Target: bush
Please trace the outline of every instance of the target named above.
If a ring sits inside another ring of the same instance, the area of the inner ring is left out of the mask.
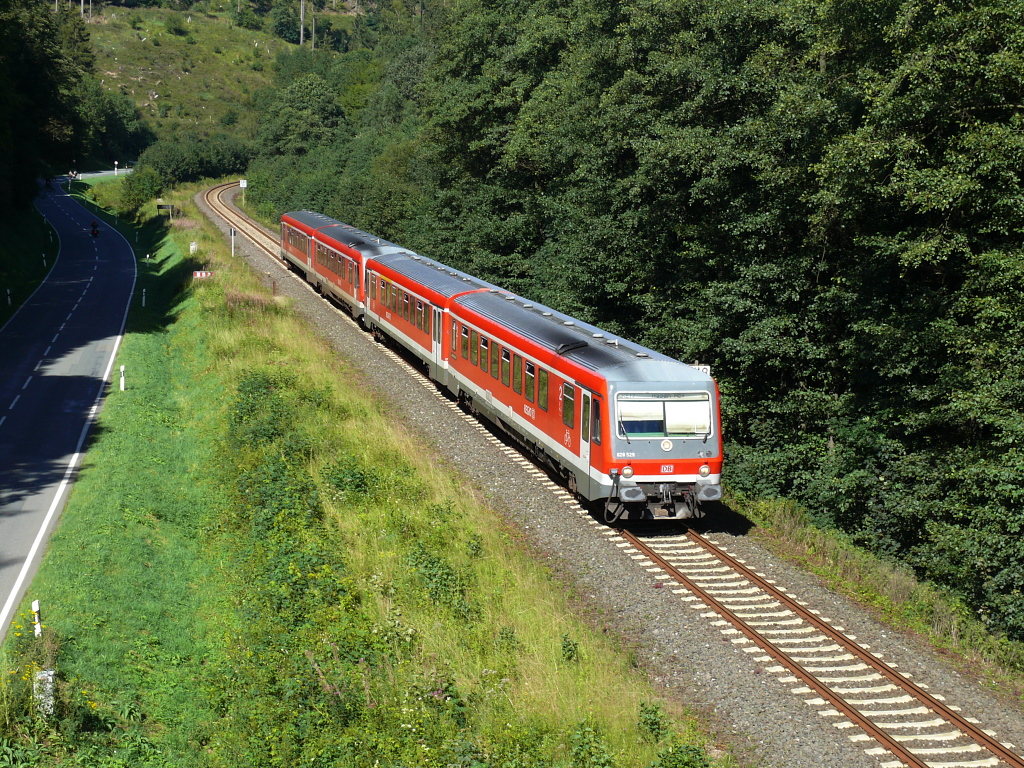
[[[165,29],[171,34],[178,36],[186,36],[188,33],[188,28],[181,13],[177,12],[170,13],[165,21]]]

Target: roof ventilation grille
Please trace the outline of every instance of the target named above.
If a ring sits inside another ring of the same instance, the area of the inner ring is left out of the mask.
[[[584,340],[579,340],[571,342],[563,343],[556,350],[556,354],[563,355],[568,352],[588,346],[588,342]]]
[[[575,325],[574,321],[568,320],[570,321],[565,321],[564,320],[563,325],[568,326],[573,326]]]
[[[551,317],[553,313],[549,312],[545,312],[547,311],[541,313],[545,317]]]
[[[637,351],[636,356],[640,358],[646,358],[650,356],[647,353],[643,352],[638,352]]]

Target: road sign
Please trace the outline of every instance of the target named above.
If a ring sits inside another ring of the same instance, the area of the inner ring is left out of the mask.
[[[193,279],[203,279],[211,277],[215,274],[211,271],[193,271]]]
[[[242,179],[241,181],[240,179],[239,186],[243,189],[247,187],[247,181],[246,179]]]

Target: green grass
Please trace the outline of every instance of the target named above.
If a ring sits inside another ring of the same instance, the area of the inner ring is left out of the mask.
[[[26,601],[41,599],[48,628],[41,642],[28,637],[24,611],[3,650],[6,672],[0,685],[0,745],[24,764],[226,766],[341,765],[648,766],[687,768],[708,765],[700,722],[657,697],[613,637],[594,631],[572,608],[570,596],[488,509],[373,399],[355,385],[358,376],[304,327],[281,298],[270,297],[240,260],[231,260],[221,234],[200,220],[186,192],[168,199],[187,213],[172,225],[153,217],[138,248],[155,255],[139,272],[149,299],[144,311],[136,301],[117,364],[126,365],[127,392],[112,392],[66,511]],[[59,672],[57,718],[36,718],[27,687],[33,670],[53,665]],[[193,283],[186,276],[199,266],[214,270],[215,279]],[[95,187],[96,198],[117,195],[112,188]],[[182,258],[196,241],[198,262]]]
[[[36,289],[53,265],[58,253],[58,243],[53,235],[53,231],[34,207],[28,212],[11,219],[0,221],[0,328]]]

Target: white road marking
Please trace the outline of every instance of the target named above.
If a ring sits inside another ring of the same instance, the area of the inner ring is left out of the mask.
[[[13,409],[20,398],[20,394],[14,398],[9,407],[9,411]]]
[[[30,375],[26,380],[22,388],[22,390],[26,389],[33,377],[33,376]]]

